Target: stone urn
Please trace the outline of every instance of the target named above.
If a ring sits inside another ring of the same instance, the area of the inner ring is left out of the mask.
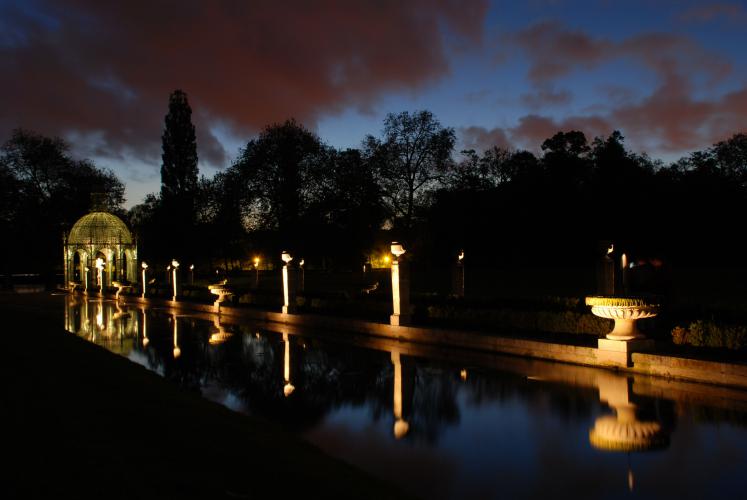
[[[214,310],[219,313],[220,309],[220,304],[226,301],[228,296],[234,295],[233,289],[227,284],[227,280],[223,280],[221,283],[210,285],[208,287],[209,291],[213,294],[218,296],[217,300],[214,303]]]
[[[591,307],[591,312],[598,317],[614,320],[614,329],[606,335],[606,339],[618,341],[627,341],[646,338],[636,327],[637,320],[654,317],[658,314],[660,307],[658,302],[647,298],[635,297],[588,296],[585,301],[586,305]]]

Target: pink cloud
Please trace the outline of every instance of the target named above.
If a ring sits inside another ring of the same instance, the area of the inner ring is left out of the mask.
[[[338,112],[351,106],[365,109],[387,91],[421,88],[449,73],[447,37],[472,45],[480,43],[487,1],[470,2],[467,7],[455,0],[396,2],[381,1],[353,2],[334,1],[304,2],[207,2],[187,0],[175,4],[166,2],[102,2],[91,0],[67,2],[43,2],[38,5],[46,17],[30,16],[23,9],[5,9],[6,23],[17,27],[12,43],[0,44],[0,93],[3,97],[0,134],[7,137],[10,128],[24,126],[47,134],[97,136],[96,147],[112,156],[128,153],[156,162],[160,161],[160,134],[170,92],[179,87],[187,92],[194,111],[200,155],[220,165],[227,157],[218,140],[209,133],[209,125],[217,119],[243,135],[270,123],[293,117],[311,127],[319,115]]]

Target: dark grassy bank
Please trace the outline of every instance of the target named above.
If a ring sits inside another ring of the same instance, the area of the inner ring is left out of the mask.
[[[4,498],[28,497],[43,498],[260,498],[305,495],[322,498],[401,498],[400,492],[325,454],[270,422],[243,416],[193,395],[181,392],[158,375],[70,334],[62,328],[63,297],[37,294],[24,296],[5,294],[0,295],[5,355],[2,365],[3,397],[2,411],[5,425],[5,456],[10,460],[3,473],[7,478],[0,487]]]

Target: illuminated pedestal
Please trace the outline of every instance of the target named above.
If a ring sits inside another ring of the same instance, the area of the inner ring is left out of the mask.
[[[405,252],[404,248],[400,244],[393,242],[391,246],[391,250],[395,257],[392,262],[391,270],[392,288],[393,312],[389,319],[392,326],[399,326],[409,324],[409,273],[406,263],[401,261],[401,257]]]
[[[284,264],[282,269],[283,299],[282,314],[289,314],[294,312],[296,284],[296,280],[295,273],[290,271],[290,262],[294,259],[289,253],[284,251],[281,255],[281,258]]]
[[[660,306],[655,302],[642,298],[596,296],[598,297],[586,297],[586,305],[591,306],[591,312],[596,316],[614,320],[614,329],[598,342],[597,360],[601,363],[616,366],[630,366],[632,352],[654,351],[654,341],[645,338],[644,334],[638,330],[636,323],[639,320],[654,317],[658,314]]]

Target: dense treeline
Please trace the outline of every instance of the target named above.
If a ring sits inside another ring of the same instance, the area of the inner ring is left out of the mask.
[[[268,126],[246,144],[232,164],[212,178],[198,178],[196,141],[186,94],[172,93],[165,129],[161,194],[152,194],[126,214],[138,235],[142,257],[161,263],[176,257],[206,268],[247,266],[255,253],[272,260],[285,248],[305,258],[307,265],[356,270],[374,252],[381,252],[388,241],[403,240],[413,260],[436,265],[449,262],[463,248],[471,261],[487,267],[588,265],[598,256],[600,240],[611,240],[635,257],[702,267],[740,263],[737,225],[747,204],[747,135],[740,134],[668,165],[628,150],[619,131],[590,140],[578,131],[559,132],[541,143],[541,154],[493,147],[485,151],[455,151],[456,134],[427,111],[387,115],[381,135],[364,137],[360,149],[336,150],[295,120]],[[98,168],[89,161],[72,160],[65,142],[18,129],[0,151],[0,211],[5,271],[39,271],[59,263],[61,233],[89,208],[90,192],[108,192],[108,209],[122,214],[123,184],[110,172]]]

